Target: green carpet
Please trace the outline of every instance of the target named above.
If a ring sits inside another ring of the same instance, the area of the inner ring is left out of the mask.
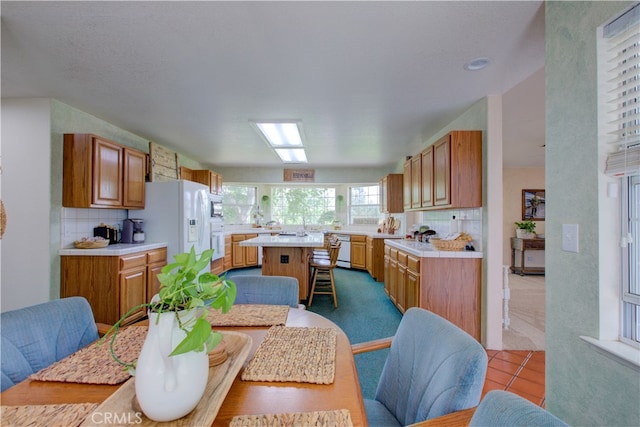
[[[315,295],[312,306],[306,308],[327,318],[339,326],[347,335],[352,344],[363,342],[395,335],[396,331],[402,316],[386,295],[382,283],[374,281],[366,271],[362,271],[337,268],[335,272],[335,276],[338,299],[338,308],[334,308],[332,297],[328,295]],[[378,380],[389,350],[378,350],[378,351],[362,354],[355,356],[356,365],[364,398],[374,399]],[[260,269],[249,268],[229,271],[228,277],[239,274],[260,274]]]

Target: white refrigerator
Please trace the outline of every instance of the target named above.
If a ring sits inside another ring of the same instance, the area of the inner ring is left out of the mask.
[[[154,242],[167,241],[167,263],[173,263],[175,254],[189,252],[193,245],[198,256],[205,250],[211,249],[211,235],[210,224],[211,216],[209,196],[209,188],[202,184],[184,180],[177,180],[165,182],[152,182],[146,183],[146,196],[145,209],[136,211],[135,216],[145,220],[143,226],[146,241]]]

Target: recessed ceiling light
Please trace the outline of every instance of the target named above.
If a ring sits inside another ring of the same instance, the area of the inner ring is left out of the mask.
[[[303,139],[302,134],[301,121],[250,121],[251,124],[265,141],[285,163],[306,163],[307,161],[303,146]]]
[[[481,57],[472,60],[464,65],[464,68],[469,71],[477,71],[485,68],[490,62],[489,58]]]

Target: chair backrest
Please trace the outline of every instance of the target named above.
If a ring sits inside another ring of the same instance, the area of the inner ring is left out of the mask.
[[[485,379],[488,361],[486,351],[473,337],[440,316],[420,308],[410,308],[405,312],[392,343],[377,387],[376,398],[394,415],[401,425],[407,425],[476,406],[480,400]]]
[[[299,296],[299,288],[298,281],[295,277],[281,276],[241,275],[234,275],[229,279],[235,283],[237,289],[236,304],[256,304],[287,305],[294,308],[298,308]]]
[[[30,375],[73,353],[83,347],[98,339],[98,333],[91,307],[84,297],[69,297],[7,312],[0,313],[1,363],[1,389],[4,390],[25,379]]]
[[[544,409],[521,397],[512,393],[500,390],[495,390],[486,394],[484,398],[478,406],[469,424],[470,427],[498,426],[530,426],[563,427],[568,425]]]
[[[331,246],[329,250],[329,257],[331,266],[335,266],[337,262],[337,260],[341,246],[341,242],[340,240],[336,240]]]

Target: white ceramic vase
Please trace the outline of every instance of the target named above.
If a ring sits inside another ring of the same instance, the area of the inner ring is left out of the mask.
[[[526,231],[527,230],[517,228],[516,231],[516,237],[522,239],[531,239],[535,238],[536,234],[532,232]]]
[[[179,328],[175,312],[170,312],[159,314],[149,312],[149,329],[137,363],[135,375],[135,389],[138,402],[145,415],[152,420],[161,422],[174,420],[185,416],[195,408],[204,393],[207,384],[209,364],[207,352],[191,352],[169,357],[174,348],[184,339],[186,333]],[[195,316],[195,311],[186,311],[179,314],[184,321]]]

